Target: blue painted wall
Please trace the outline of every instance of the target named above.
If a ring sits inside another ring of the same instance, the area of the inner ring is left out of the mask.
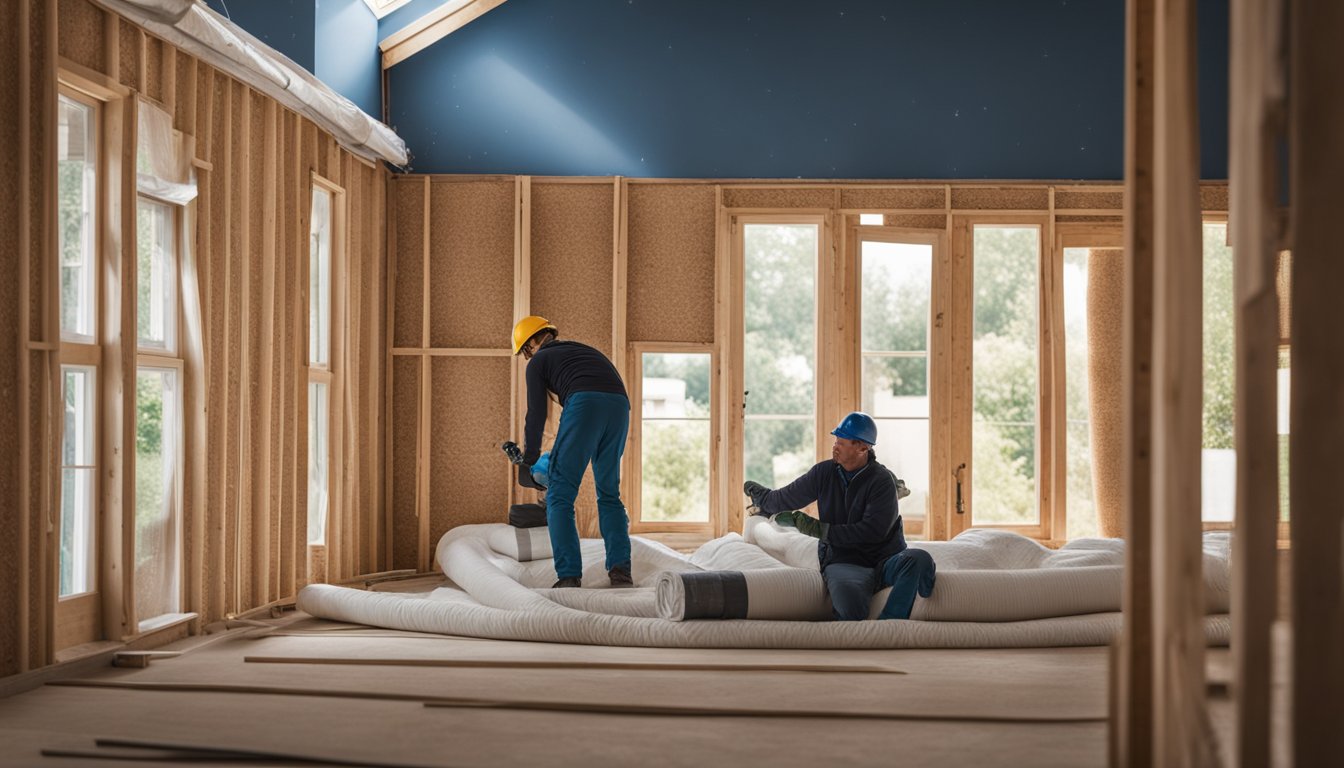
[[[378,21],[378,37],[380,41],[420,18],[427,13],[444,5],[449,0],[412,0],[410,2],[387,15]]]
[[[315,27],[315,76],[355,103],[360,109],[378,119],[382,119],[381,88],[381,59],[378,47],[378,21],[363,0],[316,0]]]
[[[414,172],[626,175],[644,177],[1121,179],[1123,175],[1124,0],[848,0],[831,3],[790,0],[511,0],[390,71],[391,123],[412,149]],[[1227,0],[1200,1],[1201,174],[1208,180],[1227,177]],[[420,14],[440,4],[427,0],[404,9]],[[394,14],[384,19],[379,35],[389,35]]]
[[[314,0],[206,0],[208,6],[310,72],[314,70],[315,15]]]

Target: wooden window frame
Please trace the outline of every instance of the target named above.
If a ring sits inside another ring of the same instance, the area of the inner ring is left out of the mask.
[[[347,238],[347,193],[343,187],[313,171],[310,175],[309,199],[306,210],[311,218],[313,192],[319,189],[330,195],[330,228],[327,342],[326,364],[314,363],[311,357],[311,271],[312,259],[310,238],[308,252],[302,262],[301,282],[304,311],[304,363],[307,384],[325,384],[327,392],[327,510],[323,528],[324,536],[321,543],[310,542],[306,536],[308,555],[308,578],[310,582],[325,582],[327,578],[326,553],[340,518],[335,513],[341,501],[336,469],[341,456],[341,436],[338,428],[342,421],[344,359],[341,355],[346,335],[345,325],[346,309],[344,298]],[[305,436],[311,419],[309,387],[305,387]],[[305,477],[312,458],[308,456],[305,465]]]
[[[705,522],[642,521],[642,457],[637,455],[629,464],[629,479],[630,497],[627,505],[630,515],[631,533],[671,533],[703,536],[705,540],[712,538],[724,515],[717,491],[722,481],[722,442],[720,432],[719,374],[719,357],[716,345],[711,343],[653,342],[635,342],[628,345],[632,372],[630,389],[631,409],[629,444],[642,452],[643,440],[643,353],[704,354],[709,356],[710,427],[708,496],[709,512]]]

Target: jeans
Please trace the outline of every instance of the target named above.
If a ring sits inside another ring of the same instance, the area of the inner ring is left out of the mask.
[[[574,502],[584,473],[591,461],[597,495],[599,526],[605,544],[607,569],[617,566],[629,568],[631,559],[628,516],[620,497],[620,466],[625,447],[629,421],[629,402],[626,397],[615,393],[579,392],[570,396],[561,416],[556,439],[551,451],[546,512],[557,578],[581,577],[583,567],[579,538],[575,521]]]
[[[890,585],[892,590],[878,619],[909,618],[916,594],[926,598],[931,595],[935,580],[935,565],[928,553],[918,549],[907,549],[886,559],[875,568],[845,563],[832,563],[824,569],[822,575],[832,602],[834,619],[838,621],[858,621],[868,618],[873,593]]]

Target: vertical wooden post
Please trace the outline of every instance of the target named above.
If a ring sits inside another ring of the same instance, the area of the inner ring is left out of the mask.
[[[1153,177],[1154,205],[1153,401],[1152,406],[1153,635],[1157,642],[1154,663],[1154,738],[1156,759],[1161,765],[1200,766],[1213,764],[1204,688],[1203,590],[1190,587],[1202,583],[1201,515],[1202,363],[1202,229],[1198,183],[1198,145],[1195,0],[1160,0],[1154,28],[1155,51]]]
[[[1344,732],[1339,717],[1344,708],[1344,550],[1344,507],[1339,494],[1339,461],[1344,452],[1344,346],[1335,319],[1344,285],[1344,266],[1339,247],[1340,179],[1344,176],[1344,71],[1339,62],[1339,40],[1344,34],[1344,5],[1334,0],[1295,0],[1291,6],[1290,154],[1292,257],[1291,302],[1293,355],[1290,452],[1291,531],[1293,554],[1293,748],[1296,765],[1344,765]]]
[[[1110,766],[1140,768],[1153,764],[1152,714],[1153,694],[1151,459],[1153,261],[1154,27],[1155,0],[1127,0],[1126,9],[1125,199],[1124,364],[1124,459],[1126,570],[1123,604],[1124,620],[1120,642],[1111,745]]]
[[[1236,506],[1232,597],[1236,766],[1271,765],[1271,693],[1272,653],[1271,632],[1277,597],[1278,452],[1276,402],[1279,331],[1275,275],[1278,247],[1273,219],[1277,198],[1276,150],[1283,119],[1282,4],[1277,0],[1236,0],[1232,6],[1230,204],[1230,231],[1235,233],[1236,363],[1235,437],[1236,441]]]
[[[422,325],[419,384],[417,474],[418,570],[427,571],[431,564],[430,541],[430,485],[431,443],[429,434],[432,421],[431,407],[432,371],[432,358],[423,351],[430,346],[430,254],[431,184],[430,177],[425,175],[423,183],[422,256]]]
[[[530,313],[530,287],[531,277],[530,254],[531,176],[517,176],[515,180],[514,261],[514,303],[513,322],[517,322]],[[526,408],[525,361],[515,354],[511,362],[511,416],[510,433],[514,440],[520,440]],[[520,503],[521,490],[513,481],[513,466],[505,463],[504,468],[510,503]]]

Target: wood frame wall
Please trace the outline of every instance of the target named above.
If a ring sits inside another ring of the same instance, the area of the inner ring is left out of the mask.
[[[48,664],[56,658],[56,582],[59,534],[57,453],[61,434],[55,157],[57,81],[102,102],[101,276],[99,461],[101,482],[99,562],[102,642],[119,643],[139,635],[133,612],[133,480],[135,343],[122,339],[121,328],[134,328],[134,265],[136,99],[145,98],[167,110],[193,159],[200,196],[180,215],[188,236],[182,258],[180,362],[184,372],[183,604],[200,624],[292,597],[304,581],[306,502],[304,419],[305,287],[293,278],[307,250],[307,183],[313,171],[338,183],[349,192],[350,276],[343,300],[352,334],[347,338],[346,393],[340,431],[331,436],[344,447],[344,493],[331,524],[349,540],[328,568],[335,579],[377,570],[380,458],[381,350],[386,172],[342,149],[313,123],[87,0],[23,0],[0,11],[6,53],[22,76],[0,88],[0,105],[24,120],[6,121],[0,133],[19,149],[12,162],[0,160],[0,176],[15,193],[7,202],[5,239],[21,246],[11,253],[12,293],[0,293],[14,313],[0,353],[0,377],[14,397],[0,422],[14,441],[0,491],[19,502],[0,562],[13,569],[0,596],[0,611],[18,618],[0,632],[0,675]]]

